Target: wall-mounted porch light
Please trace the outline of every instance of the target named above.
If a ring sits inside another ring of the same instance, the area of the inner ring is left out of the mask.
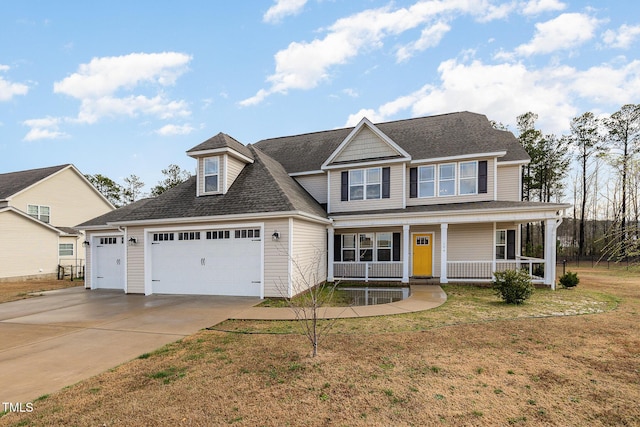
[[[90,242],[87,240],[85,240],[82,244],[83,247],[88,247],[90,246]]]
[[[276,241],[280,239],[280,234],[276,229],[272,235],[272,240]]]
[[[133,246],[137,244],[137,239],[135,237],[131,237],[128,241],[129,246]]]

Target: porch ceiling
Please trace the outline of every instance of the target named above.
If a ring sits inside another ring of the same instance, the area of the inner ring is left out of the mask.
[[[334,221],[334,227],[344,227],[362,225],[391,225],[475,223],[480,222],[519,222],[524,223],[558,218],[562,216],[561,212],[570,207],[571,204],[509,201],[483,201],[474,202],[413,206],[409,206],[404,209],[395,209],[332,213],[328,216]]]

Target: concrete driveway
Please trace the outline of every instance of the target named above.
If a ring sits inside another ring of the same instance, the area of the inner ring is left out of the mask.
[[[90,291],[83,288],[71,288],[47,293],[42,297],[0,304],[0,402],[26,403],[44,394],[48,394],[113,367],[227,319],[259,302],[259,298],[249,297],[143,295],[126,295],[119,291]]]

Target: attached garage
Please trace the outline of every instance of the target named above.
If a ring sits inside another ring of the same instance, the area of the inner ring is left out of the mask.
[[[92,289],[113,289],[124,290],[124,276],[125,260],[124,239],[122,235],[113,235],[109,236],[94,236],[91,243],[93,257],[92,280]]]
[[[241,296],[262,296],[263,258],[262,226],[240,228],[154,231],[147,233],[146,240],[150,246],[151,280],[151,294],[185,294]]]

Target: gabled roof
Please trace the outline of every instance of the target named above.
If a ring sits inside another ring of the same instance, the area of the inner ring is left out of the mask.
[[[498,159],[499,162],[512,161],[529,161],[529,156],[512,133],[494,129],[485,115],[468,112],[459,112],[440,115],[380,123],[374,125],[383,133],[411,156],[412,161],[506,151],[506,155]],[[312,171],[320,171],[322,165],[355,128],[344,128],[334,130],[284,137],[262,140],[255,144],[260,149],[282,164],[290,174]]]
[[[226,194],[212,195],[196,197],[196,176],[152,199],[149,199],[137,206],[128,206],[81,224],[78,228],[85,229],[113,223],[125,223],[141,221],[155,220],[211,217],[233,215],[259,214],[298,211],[321,218],[326,218],[326,211],[292,178],[288,174],[280,164],[258,149],[252,146],[247,146],[254,162],[245,166]]]
[[[187,151],[188,155],[192,156],[195,154],[212,151],[218,151],[228,149],[230,149],[252,160],[253,160],[253,156],[250,150],[244,145],[232,137],[224,133],[221,132]]]
[[[346,163],[352,163],[354,158],[344,161],[340,161],[340,156],[347,150],[349,146],[354,144],[361,132],[368,130],[377,139],[373,142],[368,139],[364,141],[369,157],[362,159],[358,150],[358,161],[392,159],[411,160],[411,156],[399,146],[365,117],[356,126],[322,165],[323,169],[330,167],[332,164],[336,166]],[[361,146],[359,148],[361,151],[365,146]]]
[[[143,206],[148,202],[154,199],[151,198],[144,198],[109,212],[78,225],[74,228],[82,229],[86,229],[94,227],[102,227],[106,224],[112,222],[119,221],[134,210]]]
[[[56,166],[0,174],[0,200],[4,200],[50,176],[72,165],[68,164]]]

